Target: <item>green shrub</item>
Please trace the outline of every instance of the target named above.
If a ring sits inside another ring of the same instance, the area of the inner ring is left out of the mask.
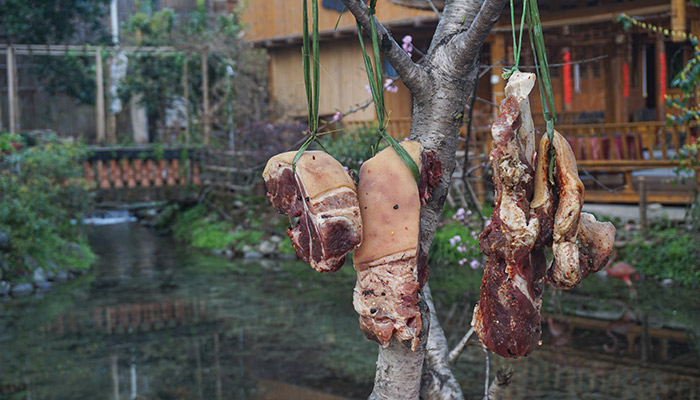
[[[449,222],[437,229],[429,254],[429,261],[436,264],[451,265],[457,264],[462,265],[468,265],[474,269],[481,267],[481,255],[479,251],[478,236],[481,230],[481,225],[478,215],[470,210],[460,208],[453,212],[451,210],[444,214]]]
[[[92,197],[83,176],[82,161],[88,153],[82,144],[60,139],[52,135],[42,137],[38,144],[0,157],[0,191],[0,229],[10,237],[12,247],[8,255],[11,267],[6,276],[13,280],[27,275],[38,266],[47,268],[50,261],[60,268],[87,268],[95,257],[87,247],[81,223],[82,213],[91,205]],[[16,136],[0,134],[0,143],[17,140]],[[36,263],[26,262],[29,255]],[[82,251],[74,250],[77,245]]]
[[[648,231],[646,235],[637,234],[624,249],[620,250],[617,260],[624,260],[645,274],[661,279],[669,278],[688,286],[700,286],[700,245],[698,234],[678,228],[663,227]]]
[[[328,152],[342,164],[350,169],[359,171],[361,164],[373,156],[373,147],[377,145],[377,140],[378,136],[376,123],[368,125],[364,125],[345,131],[343,131],[328,135],[326,140],[324,140],[324,146]],[[383,140],[379,145],[378,151],[387,146]]]
[[[205,205],[200,204],[185,211],[177,216],[176,220],[173,226],[173,232],[176,239],[202,249],[215,250],[230,249],[239,252],[243,251],[244,246],[255,246],[260,242],[264,235],[263,231],[251,230],[233,230],[233,226],[228,222],[219,220],[218,215],[209,213]]]

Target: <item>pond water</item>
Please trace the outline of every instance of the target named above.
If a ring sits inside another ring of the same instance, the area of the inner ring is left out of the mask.
[[[348,265],[335,275],[319,275],[298,261],[229,260],[190,249],[133,222],[92,227],[91,240],[100,260],[93,271],[38,295],[0,303],[0,399],[362,399],[371,391],[377,345],[364,339],[351,303],[354,272]],[[696,353],[692,343],[668,329],[654,325],[635,337],[635,329],[611,328],[585,316],[559,323],[568,326],[559,347],[551,348],[551,333],[544,337],[545,344],[527,359],[507,361],[491,357],[491,374],[508,363],[515,372],[505,399],[592,399],[609,398],[632,399],[700,398],[700,377]],[[478,398],[483,389],[485,359],[481,348],[470,345],[457,365],[456,374],[469,398]],[[450,340],[457,341],[469,322],[467,310],[441,310]],[[603,351],[604,344],[612,347],[606,328],[621,341],[610,353]],[[640,351],[641,335],[652,345],[641,362]],[[697,297],[687,300],[696,307]],[[559,303],[570,308],[567,299]]]

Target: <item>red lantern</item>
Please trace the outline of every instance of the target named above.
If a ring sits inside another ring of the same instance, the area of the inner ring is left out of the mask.
[[[629,78],[629,67],[628,63],[624,63],[622,67],[623,69],[623,94],[624,98],[629,98],[630,81]]]
[[[564,103],[569,106],[572,102],[572,90],[571,67],[571,52],[567,49],[564,51],[563,58],[564,63],[563,68],[563,72],[564,94]]]

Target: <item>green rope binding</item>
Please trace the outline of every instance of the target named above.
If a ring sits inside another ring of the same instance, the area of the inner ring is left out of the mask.
[[[292,163],[294,172],[297,162],[312,142],[317,142],[324,151],[326,150],[318,138],[320,83],[319,48],[318,5],[318,0],[312,0],[312,35],[310,40],[309,34],[308,21],[308,5],[307,0],[303,0],[303,8],[302,17],[303,29],[302,56],[305,87],[306,92],[308,113],[309,137],[296,153]],[[312,79],[312,73],[311,62],[313,62],[313,82]]]
[[[417,184],[420,185],[420,173],[418,167],[415,162],[403,147],[392,137],[386,133],[386,129],[388,121],[388,117],[384,103],[383,90],[383,74],[379,49],[377,26],[374,15],[376,11],[376,0],[371,0],[368,10],[370,15],[370,33],[374,58],[374,64],[367,53],[362,36],[362,28],[358,21],[357,30],[366,71],[378,121],[378,143],[382,138],[390,145],[412,173]]]

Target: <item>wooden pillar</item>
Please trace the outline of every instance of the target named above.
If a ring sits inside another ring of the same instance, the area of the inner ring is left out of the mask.
[[[19,129],[17,120],[18,112],[16,77],[16,70],[14,52],[13,47],[8,47],[7,52],[7,71],[8,93],[8,120],[10,133],[16,133]]]
[[[668,71],[666,71],[666,52],[664,38],[661,34],[657,34],[655,41],[656,57],[655,61],[656,69],[656,73],[655,82],[657,90],[656,106],[657,110],[657,119],[661,121],[665,120],[665,116],[666,102],[665,98],[666,88],[666,76]]]
[[[494,35],[494,39],[491,44],[490,55],[490,65],[504,65],[507,63],[505,39],[505,33],[496,32]],[[498,106],[505,96],[505,82],[502,77],[503,72],[503,68],[499,67],[494,67],[491,71],[490,83],[491,83],[492,96],[491,101]],[[498,111],[497,107],[493,107],[493,111],[494,119],[497,115]]]
[[[206,52],[201,55],[202,79],[203,109],[202,112],[203,130],[202,128],[204,145],[209,145],[211,130],[210,116],[209,97],[208,67],[208,52]]]
[[[619,35],[608,49],[608,53],[611,57],[606,58],[604,62],[603,75],[605,86],[605,121],[609,123],[618,123],[627,122],[627,117],[625,114],[625,101],[622,88],[622,65],[625,59],[624,35]]]
[[[96,129],[97,135],[96,140],[98,144],[103,144],[105,140],[105,115],[104,92],[103,67],[101,48],[96,51],[96,100],[95,104],[96,110]]]
[[[671,0],[671,30],[679,32],[685,32],[687,27],[686,24],[686,0]],[[681,42],[686,41],[682,36],[672,35],[672,42]]]

